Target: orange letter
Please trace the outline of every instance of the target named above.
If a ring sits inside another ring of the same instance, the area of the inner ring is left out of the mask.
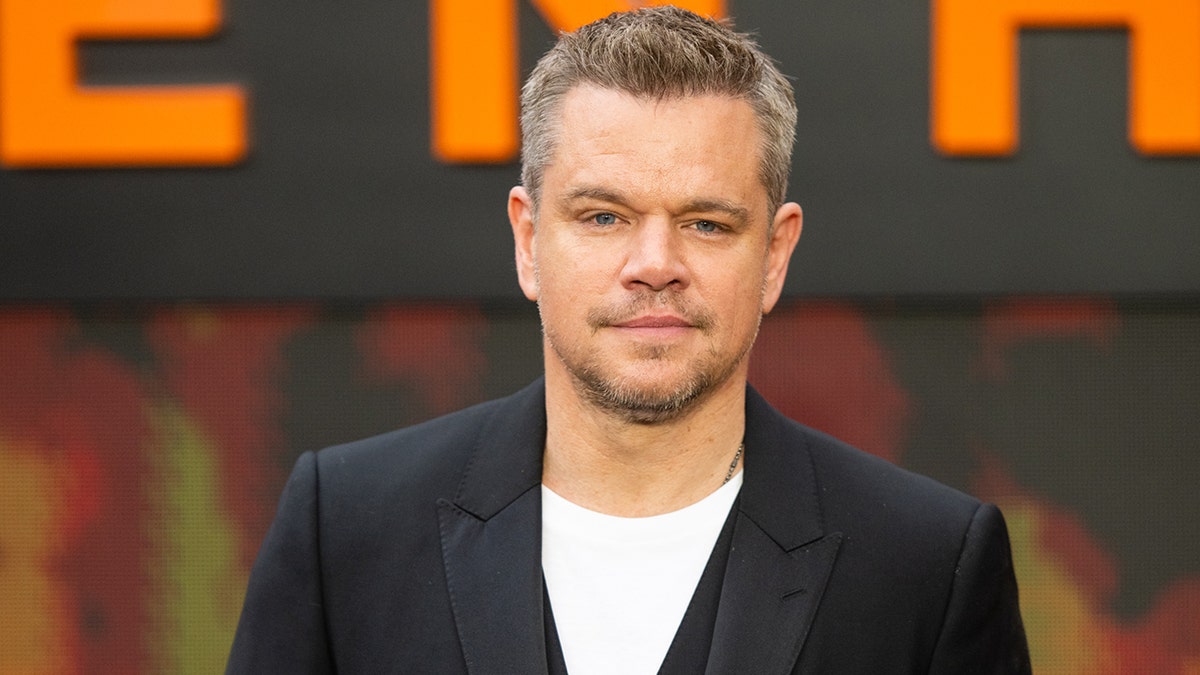
[[[515,158],[519,147],[518,99],[517,0],[430,0],[431,64],[431,123],[432,153],[440,161],[470,163],[506,162]],[[663,4],[668,1],[637,3],[626,0],[532,0],[533,5],[556,31],[571,30],[610,13],[629,9],[636,4]],[[723,12],[723,0],[693,0],[673,3],[701,14],[720,16]]]
[[[1018,131],[1017,39],[1021,28],[1128,28],[1130,44],[1129,85],[1129,137],[1134,147],[1145,154],[1187,154],[1200,152],[1200,3],[1195,0],[932,0],[932,141],[936,148],[950,155],[1006,155],[1016,150]]]
[[[195,165],[222,165],[236,163],[246,152],[245,94],[236,86],[138,87],[79,87],[75,41],[82,39],[198,38],[212,34],[220,24],[219,0],[0,0],[0,162],[16,167]]]

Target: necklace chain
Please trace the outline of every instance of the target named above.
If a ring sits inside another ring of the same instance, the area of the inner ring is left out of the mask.
[[[742,456],[744,449],[744,443],[740,443],[738,447],[722,484],[727,484],[732,478],[736,468]]]

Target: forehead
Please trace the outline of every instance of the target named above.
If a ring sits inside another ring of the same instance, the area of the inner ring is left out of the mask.
[[[745,100],[726,96],[705,95],[658,99],[639,97],[615,90],[584,85],[567,92],[561,107],[556,146],[545,172],[545,190],[557,192],[592,185],[619,185],[624,189],[660,196],[681,195],[690,198],[718,198],[746,203],[765,200],[765,191],[759,178],[762,138],[753,109]]]

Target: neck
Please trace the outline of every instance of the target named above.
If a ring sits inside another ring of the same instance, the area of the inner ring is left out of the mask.
[[[548,369],[546,379],[547,436],[543,474],[543,484],[561,496],[585,508],[612,515],[639,517],[671,512],[701,500],[723,484],[744,434],[745,376],[744,366],[677,418],[654,424],[630,422],[599,408],[579,395],[568,375]]]

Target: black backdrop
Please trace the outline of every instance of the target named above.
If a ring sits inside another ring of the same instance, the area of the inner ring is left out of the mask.
[[[85,84],[235,82],[250,93],[250,152],[244,163],[227,168],[65,169],[0,169],[0,299],[517,297],[503,206],[507,189],[518,179],[516,165],[453,166],[436,163],[429,150],[429,50],[427,4],[357,0],[225,0],[223,32],[209,41],[87,42],[79,50]],[[1130,147],[1126,130],[1126,37],[1122,31],[1026,31],[1021,40],[1021,146],[1013,158],[968,159],[940,157],[929,143],[929,4],[925,2],[730,0],[728,10],[742,30],[753,31],[796,83],[801,120],[790,194],[806,208],[806,227],[786,291],[793,295],[947,294],[1075,292],[1189,294],[1200,290],[1200,158],[1143,158]],[[519,0],[522,73],[552,41],[552,32],[527,0]]]

